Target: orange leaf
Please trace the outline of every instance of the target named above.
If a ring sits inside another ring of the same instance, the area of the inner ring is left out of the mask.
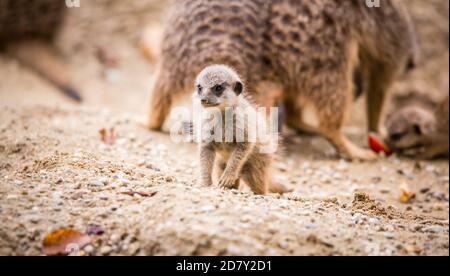
[[[114,128],[107,130],[104,128],[103,128],[99,130],[100,137],[103,142],[104,143],[108,145],[113,145],[115,142],[115,137],[116,139],[115,132]]]
[[[117,57],[112,53],[112,51],[107,48],[103,47],[97,47],[96,52],[96,56],[99,62],[105,66],[109,68],[113,68],[117,67],[119,62],[118,61]]]
[[[46,235],[43,241],[42,250],[43,248],[43,254],[49,256],[64,255],[68,255],[74,251],[80,250],[90,243],[91,239],[89,236],[82,233],[77,230],[70,228],[65,228],[57,230]]]
[[[406,183],[405,183],[400,186],[400,188],[401,194],[399,198],[399,201],[402,203],[410,203],[415,197],[416,196],[414,192],[412,192]]]

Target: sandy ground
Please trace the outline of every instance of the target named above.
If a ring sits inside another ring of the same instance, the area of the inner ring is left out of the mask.
[[[347,162],[336,158],[330,145],[320,137],[300,136],[288,131],[285,136],[282,153],[277,157],[275,177],[295,191],[286,195],[255,196],[245,189],[238,191],[223,191],[215,187],[203,187],[196,183],[197,166],[196,146],[192,144],[174,144],[167,135],[146,130],[138,123],[145,111],[153,68],[142,56],[137,47],[140,33],[145,24],[159,24],[164,17],[163,8],[157,1],[96,1],[83,2],[81,9],[71,11],[67,23],[57,43],[72,76],[82,89],[87,102],[80,106],[67,101],[54,88],[7,56],[0,55],[0,255],[41,255],[42,238],[51,231],[63,227],[72,227],[84,231],[89,224],[97,224],[105,228],[105,233],[95,238],[81,253],[87,255],[414,255],[449,255],[449,177],[448,160],[426,161],[404,159],[394,156],[371,163]],[[412,1],[410,6],[419,28],[425,60],[419,70],[396,86],[396,90],[426,89],[438,96],[448,92],[448,1]],[[363,100],[356,103],[352,119],[346,131],[356,141],[365,145]],[[97,60],[94,53],[99,46],[108,48],[121,63],[116,70],[106,70]],[[99,138],[99,129],[115,128],[117,138],[114,145],[105,145]],[[409,204],[399,202],[400,188],[404,183],[417,195]],[[131,191],[155,195],[150,197],[125,194]]]

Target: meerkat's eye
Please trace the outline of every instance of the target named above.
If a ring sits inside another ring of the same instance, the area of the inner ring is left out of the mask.
[[[416,135],[422,136],[423,134],[422,127],[418,124],[414,124],[413,128]]]
[[[199,95],[202,93],[202,88],[199,84],[197,87],[197,91]]]
[[[212,88],[213,93],[217,96],[219,96],[224,92],[225,88],[223,85],[217,85]]]

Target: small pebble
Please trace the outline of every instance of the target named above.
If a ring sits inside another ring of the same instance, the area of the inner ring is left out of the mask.
[[[24,182],[20,180],[15,180],[14,184],[18,186],[20,186],[24,184]]]
[[[363,215],[359,213],[355,213],[352,217],[352,223],[354,224],[358,224],[360,221],[362,216]]]
[[[120,235],[116,234],[112,234],[110,238],[110,242],[114,244],[115,243],[117,243],[120,239]]]
[[[84,249],[84,250],[87,254],[91,254],[94,253],[95,248],[91,245],[87,245]]]
[[[424,232],[431,233],[436,233],[434,234],[441,233],[444,231],[444,228],[440,226],[436,225],[434,225],[432,226],[425,227],[421,230]]]
[[[210,212],[216,209],[215,206],[211,205],[206,205],[200,208],[201,211],[207,213],[205,212]]]
[[[100,254],[103,255],[107,255],[111,253],[113,249],[111,248],[113,247],[108,246],[104,246],[100,248]]]
[[[102,181],[96,180],[94,180],[90,182],[89,185],[91,187],[97,188],[102,187],[105,185]]]

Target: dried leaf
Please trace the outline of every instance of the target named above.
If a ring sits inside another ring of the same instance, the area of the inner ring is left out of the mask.
[[[407,253],[412,254],[421,254],[423,250],[423,248],[422,248],[415,243],[417,242],[415,242],[411,244],[406,246],[405,249]]]
[[[68,255],[75,252],[80,250],[91,242],[91,238],[87,235],[82,233],[77,230],[70,228],[63,228],[50,233],[45,236],[42,247],[44,255],[50,256],[63,255]]]
[[[115,68],[117,67],[119,62],[118,61],[117,57],[114,55],[110,49],[103,47],[97,47],[96,52],[96,56],[99,62],[105,66],[106,67],[111,68]]]
[[[86,233],[87,234],[91,236],[96,235],[101,235],[105,233],[105,231],[103,227],[99,225],[93,224],[91,224],[87,226]]]
[[[158,193],[155,191],[151,192],[135,191],[129,191],[127,192],[123,192],[120,194],[128,195],[130,196],[139,195],[143,197],[152,197]]]
[[[414,198],[415,200],[416,194],[413,192],[412,192],[408,185],[405,183],[403,183],[400,187],[401,194],[399,198],[399,201],[402,203],[410,203]]]
[[[114,128],[112,128],[108,130],[104,128],[103,128],[99,131],[100,137],[103,142],[104,143],[108,145],[112,145],[114,144],[116,139],[115,132]]]

